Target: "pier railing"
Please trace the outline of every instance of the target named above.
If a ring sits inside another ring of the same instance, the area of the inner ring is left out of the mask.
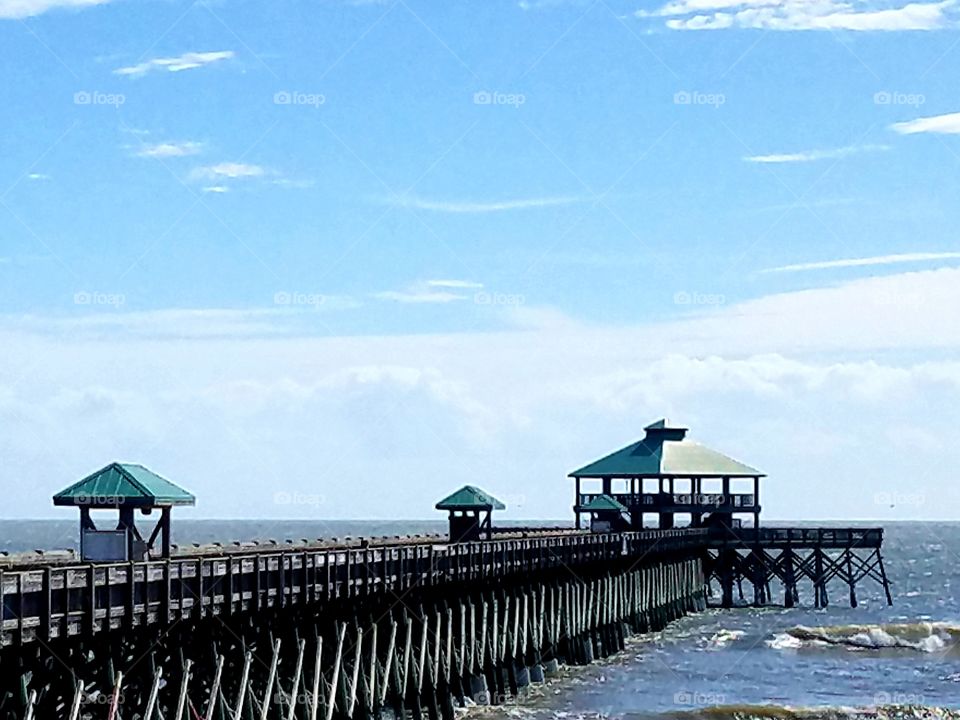
[[[778,548],[782,547],[835,549],[856,548],[881,548],[883,536],[883,528],[812,528],[794,527],[788,528],[762,527],[760,528],[745,528],[715,529],[710,532],[708,543],[710,548],[750,547],[759,545],[765,548]]]
[[[609,494],[630,510],[649,512],[711,512],[720,509],[734,509],[740,512],[752,512],[759,510],[756,495],[748,493],[668,493],[664,492],[654,493],[614,493]],[[581,508],[603,493],[592,492],[578,494],[578,504]]]
[[[550,569],[575,568],[600,562],[656,554],[704,549],[708,531],[703,529],[674,529],[602,534],[576,532],[535,534],[532,530],[524,537],[454,544],[438,541],[362,547],[311,549],[272,549],[246,553],[207,554],[144,562],[68,565],[0,570],[0,644],[7,645],[158,624],[205,617],[382,593],[400,594],[412,588],[483,581],[527,575]]]

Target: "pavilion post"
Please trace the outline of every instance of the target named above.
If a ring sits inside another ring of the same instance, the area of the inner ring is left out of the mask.
[[[160,520],[161,528],[161,558],[169,558],[171,553],[171,509],[169,506],[161,507],[161,516]]]
[[[581,485],[581,479],[578,475],[575,479],[575,496],[574,509],[576,520],[576,529],[581,529],[581,520],[580,513],[577,509],[580,503]]]

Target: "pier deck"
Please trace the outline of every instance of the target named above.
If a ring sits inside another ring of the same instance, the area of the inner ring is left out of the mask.
[[[715,551],[713,566],[720,573],[717,557],[784,550],[880,550],[883,532],[878,528],[752,528],[723,531],[685,528],[600,534],[577,531],[512,529],[488,541],[448,544],[444,538],[412,538],[320,548],[279,546],[237,550],[227,547],[155,561],[116,563],[51,565],[26,568],[7,566],[0,569],[0,599],[3,607],[0,644],[7,646],[202,618],[380,594],[401,593],[410,589],[513,578],[620,558],[685,551]],[[745,561],[739,560],[732,569],[742,569]]]

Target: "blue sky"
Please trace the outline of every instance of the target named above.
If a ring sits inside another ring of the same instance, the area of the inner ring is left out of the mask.
[[[956,517],[960,503],[952,491],[960,369],[960,312],[958,19],[954,2],[808,0],[542,1],[467,3],[363,1],[0,0],[0,124],[0,354],[1,482],[14,490],[1,512],[10,517],[52,515],[49,494],[112,459],[140,461],[198,492],[197,516],[428,517],[434,497],[468,480],[506,496],[512,517],[562,517],[569,513],[568,470],[636,438],[646,423],[666,413],[691,426],[693,435],[771,473],[765,507],[773,517]],[[276,492],[313,497],[310,503],[277,502]],[[359,482],[373,491],[365,508],[355,502]]]

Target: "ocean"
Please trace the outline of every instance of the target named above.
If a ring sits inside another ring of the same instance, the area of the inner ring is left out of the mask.
[[[801,584],[801,607],[789,610],[777,607],[712,610],[680,620],[661,633],[633,639],[625,652],[587,667],[562,669],[560,675],[508,705],[471,711],[479,717],[532,720],[597,720],[609,718],[706,717],[721,718],[882,716],[892,709],[911,717],[960,717],[960,523],[887,523],[883,551],[887,573],[893,585],[894,605],[887,607],[880,586],[866,580],[858,588],[859,607],[850,609],[846,589],[839,584],[830,587],[830,608],[813,610],[811,588]],[[444,532],[446,523],[431,521],[185,521],[174,522],[175,540],[182,543],[242,540],[389,535]],[[0,549],[11,552],[42,548],[72,547],[76,540],[76,523],[63,521],[6,521],[0,521]]]

